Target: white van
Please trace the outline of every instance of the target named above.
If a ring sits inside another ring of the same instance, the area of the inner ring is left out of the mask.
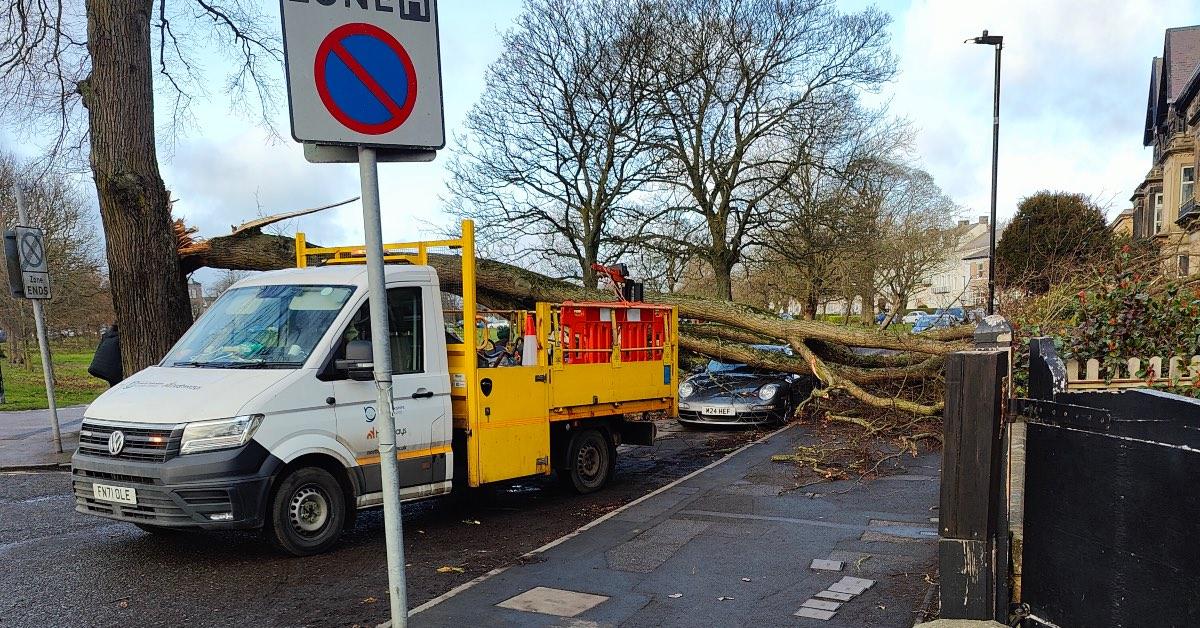
[[[263,528],[274,545],[295,555],[312,554],[330,548],[360,509],[382,504],[375,389],[370,369],[370,328],[365,265],[333,265],[268,272],[238,282],[214,303],[157,366],[144,369],[104,393],[86,409],[78,449],[71,460],[77,511],[129,522],[146,530]],[[673,411],[675,345],[630,348],[612,340],[612,363],[570,364],[571,352],[562,350],[559,305],[539,303],[537,312],[521,313],[541,336],[536,357],[505,368],[483,368],[477,361],[477,347],[463,342],[444,319],[438,276],[428,265],[388,265],[386,274],[393,366],[398,459],[403,500],[446,494],[456,479],[471,486],[557,470],[567,484],[582,492],[600,489],[613,473],[617,443],[652,444],[653,423],[625,418],[624,412]],[[641,304],[636,311],[657,313],[674,328],[673,311]],[[475,322],[473,286],[463,320]],[[473,250],[468,239],[462,258],[473,273]],[[631,322],[624,337],[649,323]],[[554,394],[556,384],[573,395]]]

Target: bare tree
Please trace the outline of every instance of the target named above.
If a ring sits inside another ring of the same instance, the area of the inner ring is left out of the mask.
[[[714,270],[713,290],[720,298],[732,298],[731,274],[747,248],[758,244],[768,211],[764,204],[805,162],[796,155],[797,138],[816,134],[829,113],[854,102],[859,90],[875,88],[893,76],[895,63],[888,49],[888,16],[873,9],[854,14],[839,13],[831,0],[664,0],[669,18],[660,23],[667,44],[660,46],[653,105],[663,128],[655,143],[670,167],[668,182],[676,187],[682,197],[673,210],[698,214],[706,228],[698,240],[683,239],[676,234],[659,232],[654,237],[689,247]]]
[[[960,233],[954,225],[954,219],[960,209],[936,184],[931,176],[924,171],[893,164],[890,168],[890,187],[885,195],[880,213],[879,234],[872,257],[877,263],[874,269],[880,292],[892,305],[890,314],[885,321],[885,326],[906,306],[910,298],[930,276],[947,263],[948,255],[959,243]]]
[[[561,276],[577,278],[590,288],[598,282],[592,263],[615,260],[626,251],[629,233],[639,232],[632,209],[643,186],[657,175],[660,163],[644,148],[651,121],[646,114],[654,42],[650,38],[656,5],[649,2],[621,3],[593,0],[566,3],[553,0],[527,0],[514,28],[504,35],[504,52],[489,69],[482,97],[467,116],[465,145],[450,163],[449,206],[454,215],[479,219],[480,241],[498,256],[520,260],[545,262]]]
[[[251,272],[238,270],[224,270],[213,283],[207,287],[207,296],[213,298],[219,297],[233,285],[239,281],[250,276]]]
[[[170,197],[160,173],[154,109],[156,88],[171,101],[170,130],[186,125],[188,104],[207,95],[205,71],[195,63],[195,47],[205,44],[234,60],[224,88],[236,104],[256,103],[265,114],[273,108],[276,85],[272,75],[282,57],[276,28],[255,3],[244,0],[139,0],[72,2],[44,0],[2,0],[0,7],[0,117],[13,123],[14,131],[47,144],[44,167],[63,159],[78,164],[85,153],[95,182],[107,250],[107,262],[117,319],[121,329],[123,367],[127,374],[156,362],[192,322],[185,276],[179,267],[170,211]]]
[[[14,187],[22,179],[32,226],[42,227],[52,286],[52,298],[45,307],[49,334],[96,335],[102,325],[111,323],[113,314],[106,278],[102,272],[100,260],[100,241],[83,195],[67,178],[58,176],[33,177],[33,168],[20,164],[10,155],[0,153],[0,228],[9,228],[17,223]],[[0,326],[8,336],[10,361],[24,362],[34,332],[32,310],[26,299],[12,298],[6,294],[0,298]],[[7,268],[0,264],[0,280],[6,293],[8,288]]]

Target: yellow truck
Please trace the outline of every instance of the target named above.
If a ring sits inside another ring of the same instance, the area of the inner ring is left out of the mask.
[[[262,528],[277,546],[293,554],[312,554],[331,547],[359,510],[382,504],[375,412],[376,396],[370,364],[370,326],[363,247],[311,247],[302,233],[296,236],[296,269],[263,273],[237,283],[215,302],[158,365],[144,370],[104,393],[87,409],[73,463],[74,492],[78,511],[129,522],[152,532],[182,528]],[[474,224],[464,220],[461,238],[385,245],[401,498],[409,500],[445,494],[455,485],[474,486],[551,473],[578,492],[598,491],[611,477],[619,443],[651,445],[656,434],[650,413],[676,414],[678,370],[677,312],[669,307],[636,302],[537,303],[532,310],[502,311],[483,309],[476,301]],[[443,294],[427,256],[442,250],[461,264],[462,296],[456,301]]]

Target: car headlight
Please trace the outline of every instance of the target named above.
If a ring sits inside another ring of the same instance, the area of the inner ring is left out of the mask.
[[[758,397],[764,401],[771,401],[776,395],[779,388],[778,384],[771,383],[763,386],[758,390]]]
[[[180,455],[219,450],[243,446],[250,440],[263,419],[263,414],[254,414],[225,419],[193,422],[187,423],[183,431]]]
[[[685,382],[680,384],[678,389],[680,398],[685,398],[691,396],[695,391],[694,387],[691,383]]]

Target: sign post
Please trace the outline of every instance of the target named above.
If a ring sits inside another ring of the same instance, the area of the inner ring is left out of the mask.
[[[390,345],[377,162],[382,161],[430,161],[445,144],[436,0],[403,0],[393,5],[381,2],[325,2],[321,0],[280,0],[292,136],[304,145],[305,159],[315,163],[358,162],[361,183],[374,375],[378,395],[379,451],[382,477],[391,625],[400,628],[407,627],[407,605]]]
[[[54,388],[54,378],[42,301],[51,297],[48,267],[41,229],[28,227],[29,217],[21,185],[18,181],[15,187],[19,224],[13,230],[16,252],[23,292],[13,295],[29,299],[32,305],[51,422],[53,444],[57,453],[63,453],[62,442]],[[12,275],[14,265],[10,264],[10,283],[14,283]]]

